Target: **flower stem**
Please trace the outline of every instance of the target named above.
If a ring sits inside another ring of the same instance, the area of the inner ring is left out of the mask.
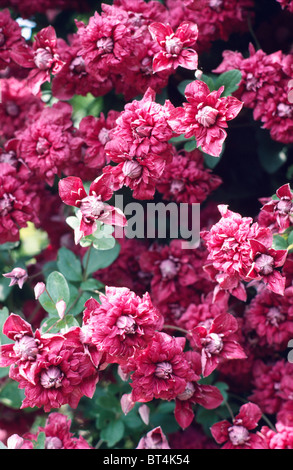
[[[184,335],[189,334],[189,333],[190,332],[180,327],[175,326],[166,324],[164,326],[163,324],[163,329],[173,329],[180,332],[186,334]]]
[[[87,271],[89,263],[90,255],[93,244],[92,242],[88,249],[86,263],[84,269],[83,276],[83,280],[84,282],[87,278]]]

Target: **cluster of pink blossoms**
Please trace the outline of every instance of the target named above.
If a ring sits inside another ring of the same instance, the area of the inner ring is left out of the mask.
[[[260,49],[256,51],[251,43],[249,49],[250,57],[246,58],[239,52],[227,50],[223,52],[223,61],[213,72],[220,73],[233,69],[237,69],[241,71],[242,77],[239,87],[235,95],[243,102],[245,107],[252,109],[253,117],[256,121],[260,121],[263,128],[269,130],[272,139],[285,144],[292,143],[292,129],[293,105],[289,100],[289,93],[290,87],[289,82],[292,77],[293,71],[293,58],[292,54],[286,54],[281,51],[274,52],[269,55]]]
[[[129,392],[121,396],[121,407],[126,416],[138,403],[145,410],[149,402],[164,400],[172,403],[180,434],[171,445],[186,445],[184,429],[196,437],[193,446],[234,449],[293,448],[293,365],[284,358],[287,345],[293,335],[292,290],[293,274],[291,249],[274,249],[275,235],[287,242],[293,227],[293,194],[289,184],[282,184],[273,198],[261,197],[262,207],[255,220],[230,210],[228,205],[209,203],[208,198],[226,181],[206,166],[205,154],[220,158],[227,135],[228,123],[237,117],[244,107],[252,109],[253,118],[270,131],[271,138],[285,144],[292,144],[292,53],[276,52],[269,54],[250,45],[250,58],[237,51],[224,50],[222,63],[214,69],[215,74],[238,68],[242,75],[239,89],[231,97],[226,95],[224,86],[212,90],[197,74],[202,52],[209,52],[215,40],[227,41],[232,33],[247,32],[253,19],[254,0],[169,0],[165,2],[136,0],[114,0],[112,5],[103,4],[93,14],[89,5],[61,0],[35,2],[0,0],[0,71],[1,89],[0,112],[0,243],[19,241],[20,231],[30,222],[47,232],[50,245],[30,262],[27,270],[16,268],[2,275],[24,292],[34,277],[35,301],[44,292],[45,284],[39,281],[40,273],[56,263],[58,249],[65,247],[81,259],[86,250],[77,244],[84,238],[93,236],[100,225],[125,227],[127,221],[122,211],[110,203],[115,192],[129,187],[135,200],[145,201],[159,196],[165,201],[202,204],[200,246],[195,249],[183,249],[181,239],[163,243],[124,238],[120,241],[120,254],[114,263],[93,273],[93,280],[104,282],[105,288],[98,301],[89,294],[80,315],[80,325],[63,329],[57,333],[43,332],[40,323],[47,314],[31,297],[23,302],[21,315],[10,313],[2,328],[10,343],[0,345],[0,367],[9,367],[9,377],[25,392],[21,410],[35,407],[49,413],[46,423],[35,432],[11,435],[7,440],[8,448],[31,449],[43,432],[45,449],[91,449],[85,439],[70,432],[71,423],[67,416],[53,410],[66,406],[77,409],[83,397],[92,398],[109,370],[116,364],[120,378],[129,384]],[[9,7],[26,19],[41,12],[52,24],[60,11],[66,8],[89,13],[88,22],[75,20],[75,32],[61,38],[50,23],[26,41]],[[232,418],[216,422],[210,428],[213,441],[204,438],[196,422],[198,409],[213,410],[226,404],[215,377],[228,385],[232,392],[245,391],[246,402]],[[169,449],[170,445],[160,426],[146,433],[137,444],[138,449]],[[94,99],[106,109],[98,115],[75,116],[75,96]],[[181,81],[184,70],[190,78],[182,104],[159,95]],[[78,221],[74,238],[64,218],[71,212],[67,206],[74,208]],[[274,417],[274,429],[260,424],[263,412]],[[183,137],[190,140],[194,150],[177,149],[176,144]],[[62,321],[67,305],[62,301],[55,304]],[[292,11],[292,2],[279,1],[282,8]],[[110,99],[115,93],[121,101],[115,109]]]

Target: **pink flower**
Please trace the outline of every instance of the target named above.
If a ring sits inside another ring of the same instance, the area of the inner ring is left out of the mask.
[[[232,424],[226,420],[216,423],[210,428],[213,436],[217,443],[224,444],[221,449],[264,449],[268,448],[264,436],[259,433],[252,433],[250,431],[257,427],[259,419],[260,421],[262,414],[261,409],[256,405],[252,403],[248,403],[241,406],[239,412],[233,420]]]
[[[157,427],[151,430],[144,436],[140,439],[136,448],[137,449],[170,449],[167,439],[160,426]]]
[[[288,391],[288,387],[293,371],[293,364],[290,363],[283,359],[272,360],[267,363],[263,360],[259,359],[254,362],[252,370],[252,392],[249,397],[250,400],[262,407],[263,413],[274,414],[279,413],[291,400],[290,396],[293,397],[292,386],[291,389],[291,395]],[[287,412],[285,416],[289,416]]]
[[[98,351],[107,355],[107,362],[113,362],[124,364],[131,358],[147,347],[153,336],[156,329],[160,327],[161,317],[157,309],[152,304],[149,294],[145,293],[141,298],[126,288],[106,287],[105,295],[100,296],[101,303],[95,303],[93,309],[87,308],[84,318],[85,328],[91,339],[86,341],[91,343],[96,347]],[[89,306],[86,302],[85,306],[92,308],[92,302]]]
[[[215,317],[210,325],[196,326],[190,333],[190,337],[193,347],[201,353],[201,357],[202,373],[204,377],[210,375],[217,367],[222,362],[233,359],[244,359],[247,357],[242,347],[239,343],[238,331],[239,327],[237,320],[232,314],[224,313]]]
[[[11,54],[13,49],[19,46],[23,43],[23,39],[21,35],[21,29],[18,23],[13,19],[12,20],[11,14],[8,8],[6,8],[0,11],[0,70],[2,70],[9,66],[11,62]]]
[[[79,237],[76,241],[77,244],[82,237],[93,234],[97,229],[96,221],[99,221],[105,224],[125,226],[127,222],[123,213],[119,209],[105,203],[104,201],[110,199],[113,193],[107,176],[102,175],[92,182],[89,189],[89,194],[86,193],[81,179],[78,177],[71,176],[61,179],[58,184],[60,197],[65,204],[79,208],[81,213],[81,218],[79,230]]]
[[[169,110],[172,105],[167,101],[164,106],[155,102],[155,92],[149,88],[140,101],[134,100],[130,103],[126,104],[123,111],[117,119],[116,124],[111,133],[111,137],[110,141],[106,143],[105,150],[107,157],[114,162],[119,164],[116,167],[108,166],[104,169],[104,173],[112,174],[114,178],[114,190],[120,189],[124,184],[134,190],[133,197],[140,199],[148,199],[153,198],[156,182],[161,175],[167,162],[171,161],[173,154],[173,148],[169,141],[173,134],[167,122],[167,118],[169,114]]]
[[[75,95],[80,95],[85,96],[90,92],[95,97],[104,95],[110,91],[113,87],[113,80],[109,77],[105,77],[104,83],[98,82],[94,76],[90,74],[86,66],[84,58],[80,55],[79,51],[81,46],[80,37],[75,33],[67,39],[69,44],[58,37],[58,53],[64,64],[61,70],[53,76],[52,83],[52,92],[53,96],[61,100],[69,100]]]
[[[12,77],[5,79],[1,79],[1,92],[0,113],[0,117],[3,124],[0,131],[1,138],[5,139],[9,139],[15,136],[16,131],[22,130],[32,122],[37,114],[43,109],[44,105],[41,99],[40,95],[33,95],[29,89],[22,80]]]
[[[261,427],[261,432],[265,437],[267,441],[269,449],[293,449],[293,427],[289,426],[285,426],[283,423],[278,421],[275,425],[276,431],[274,431],[266,426]]]
[[[277,224],[282,231],[291,226],[293,222],[293,195],[290,188],[290,184],[288,183],[277,189],[276,193],[277,199],[272,199],[270,200],[262,206],[261,210],[269,213],[273,216],[277,223]]]
[[[258,251],[254,251],[253,247],[258,247],[263,246],[262,251],[266,251],[273,260],[272,255],[276,257],[276,266],[283,262],[284,257],[284,253],[279,255],[272,251],[269,251],[272,244],[272,236],[271,231],[267,228],[261,227],[250,218],[242,216],[229,210],[227,206],[221,204],[218,208],[222,217],[210,230],[201,232],[201,236],[205,240],[207,248],[209,252],[205,269],[209,274],[218,284],[214,292],[215,296],[219,294],[220,290],[226,291],[242,300],[246,299],[245,288],[242,281],[250,281],[249,273],[253,274],[253,270],[254,266],[253,261],[259,259],[257,267],[259,276],[258,279],[266,278],[269,273],[265,273],[260,264],[265,259],[260,257],[256,258]],[[274,273],[277,279],[279,275]],[[262,245],[257,245],[258,241]]]
[[[45,449],[93,449],[82,436],[77,437],[70,431],[71,421],[66,415],[58,412],[51,412],[48,417],[44,426],[39,427],[36,433],[28,432],[23,435],[24,445],[20,448],[33,448],[32,441],[36,441],[40,433],[45,433]]]
[[[97,370],[90,358],[86,353],[83,345],[80,340],[80,336],[81,332],[79,327],[75,327],[62,335],[50,335],[49,341],[50,341],[49,347],[44,349],[41,354],[37,356],[30,371],[30,375],[24,376],[20,372],[18,367],[10,369],[10,377],[19,382],[19,388],[24,389],[25,394],[25,398],[22,403],[21,409],[28,407],[43,407],[45,412],[49,411],[53,408],[59,408],[65,404],[69,404],[72,408],[76,408],[82,396],[92,397],[94,393],[97,382],[99,378]]]
[[[234,119],[240,111],[243,105],[237,98],[231,96],[225,97],[220,97],[225,88],[221,86],[219,90],[210,92],[207,85],[199,80],[189,83],[185,90],[185,94],[187,102],[183,103],[183,107],[176,108],[170,111],[170,117],[167,121],[175,133],[180,134],[184,134],[186,138],[194,137],[199,148],[210,155],[218,157],[221,152],[223,143],[226,138],[227,134],[224,128],[228,128],[227,121]]]
[[[141,255],[139,260],[140,266],[142,271],[151,275],[151,295],[157,305],[173,302],[180,301],[183,291],[186,292],[189,287],[192,292],[196,290],[201,291],[205,286],[212,287],[203,269],[207,254],[205,250],[201,248],[194,250],[182,249],[182,240],[172,240],[169,245],[155,245]]]
[[[11,280],[9,286],[12,286],[16,284],[18,285],[21,290],[23,286],[23,285],[28,278],[28,275],[26,270],[22,268],[14,268],[11,272],[3,274],[4,277],[12,279]]]
[[[262,347],[267,346],[279,351],[286,348],[289,340],[293,337],[293,327],[292,323],[293,315],[293,287],[291,286],[286,288],[282,296],[264,289],[259,292],[251,301],[245,310],[244,319],[244,329],[247,335],[253,333],[255,339],[257,338],[258,345]]]
[[[20,228],[26,227],[28,220],[38,225],[39,217],[40,197],[37,191],[40,187],[39,185],[34,185],[27,180],[24,180],[20,171],[18,172],[12,165],[5,163],[0,163],[0,243],[5,243],[9,241],[18,241]]]
[[[201,152],[197,149],[191,152],[181,151],[174,154],[172,162],[167,164],[156,186],[157,191],[163,194],[163,199],[170,201],[174,200],[179,203],[201,203],[205,201],[211,193],[217,189],[223,181],[220,177],[212,173],[212,171],[204,167],[203,158]]]
[[[275,293],[283,295],[284,293],[286,278],[282,276],[280,272],[275,269],[281,267],[284,265],[287,255],[287,250],[275,250],[271,248],[266,248],[261,242],[251,239],[250,243],[252,250],[251,255],[253,262],[251,269],[247,274],[247,277],[257,280],[260,280],[266,284],[267,288],[271,290]]]
[[[26,44],[17,45],[11,52],[11,56],[14,61],[23,67],[31,69],[27,78],[27,82],[33,94],[38,94],[41,85],[46,82],[50,81],[50,74],[55,74],[60,71],[64,63],[61,61],[57,52],[57,39],[55,30],[51,25],[45,28],[44,28],[35,35],[33,45],[31,47]]]
[[[93,16],[90,17],[87,25],[80,21],[76,21],[77,31],[80,41],[80,48],[78,53],[84,60],[87,70],[99,83],[103,83],[111,73],[116,73],[123,62],[124,58],[129,56],[131,48],[131,39],[129,30],[118,16],[103,14],[101,15],[96,11]],[[125,11],[124,15],[128,16]]]
[[[214,409],[221,405],[223,398],[221,393],[215,386],[202,384],[198,383],[201,376],[201,359],[200,354],[194,351],[189,351],[184,355],[189,362],[197,377],[196,379],[187,383],[184,391],[178,395],[175,400],[175,407],[174,414],[176,420],[182,429],[187,428],[192,423],[194,416],[193,405],[198,404],[207,409]]]
[[[155,332],[151,341],[146,349],[142,351],[135,361],[131,365],[134,371],[131,376],[132,380],[131,385],[132,389],[131,396],[133,402],[148,402],[156,398],[163,400],[171,400],[184,391],[188,382],[196,378],[195,374],[185,357],[183,351],[185,344],[185,338],[181,337],[173,337],[161,332]]]
[[[174,70],[179,66],[193,70],[197,69],[198,61],[198,57],[196,51],[190,47],[195,46],[198,34],[198,29],[197,25],[186,21],[180,24],[175,33],[170,25],[156,22],[149,25],[149,30],[153,39],[157,41],[161,47],[160,51],[154,55],[153,62],[153,69],[155,73],[169,68]]]
[[[19,152],[24,161],[32,172],[32,176],[39,180],[39,178],[44,179],[52,187],[56,175],[60,176],[62,171],[67,165],[70,159],[74,159],[74,155],[78,148],[82,143],[81,137],[75,136],[72,118],[72,106],[68,103],[59,101],[50,107],[45,107],[43,111],[36,116],[34,122],[30,123],[24,130],[17,133],[17,137],[20,141]]]

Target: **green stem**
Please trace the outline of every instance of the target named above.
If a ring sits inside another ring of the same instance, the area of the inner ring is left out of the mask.
[[[180,332],[186,334],[184,335],[189,334],[189,333],[190,332],[182,328],[176,326],[165,324],[164,326],[163,324],[163,329],[173,329]]]
[[[252,25],[251,19],[250,15],[248,15],[247,20],[248,24],[248,28],[251,35],[255,43],[257,49],[262,49],[260,44],[253,30]]]

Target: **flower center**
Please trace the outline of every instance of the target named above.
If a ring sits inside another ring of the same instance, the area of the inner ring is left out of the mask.
[[[209,127],[213,125],[216,121],[217,116],[219,112],[215,109],[209,106],[205,106],[201,109],[199,109],[195,117],[195,118],[199,124],[200,124],[204,127]]]
[[[128,176],[131,179],[135,179],[140,177],[142,173],[143,168],[142,167],[137,161],[133,160],[129,161],[125,161],[124,165],[123,163],[122,171],[124,175],[124,176]]]
[[[135,334],[137,327],[135,320],[131,317],[127,315],[123,315],[119,317],[116,323],[116,326],[122,331],[119,333],[124,334]]]
[[[250,90],[255,91],[259,88],[259,82],[257,78],[251,73],[248,73],[246,77],[246,85],[245,85],[247,90],[250,91]]]
[[[8,115],[12,117],[16,117],[19,113],[19,109],[18,105],[14,102],[10,100],[8,100],[5,104],[5,108]]]
[[[109,135],[109,131],[108,129],[103,127],[100,131],[98,135],[98,138],[102,145],[105,145],[110,139]]]
[[[39,138],[36,145],[36,150],[39,155],[42,155],[48,151],[50,147],[50,143],[49,142],[46,138],[40,137]]]
[[[209,0],[209,6],[214,9],[216,9],[222,6],[223,0]]]
[[[288,105],[284,103],[280,103],[277,107],[277,112],[279,117],[291,117],[292,113],[292,105]]]
[[[87,196],[86,198],[82,199],[80,209],[82,213],[85,217],[91,218],[97,218],[103,214],[104,213],[105,205],[97,196],[90,195],[92,196]]]
[[[36,66],[41,70],[47,70],[51,67],[53,59],[53,55],[52,55],[51,51],[43,48],[39,48],[35,51],[34,56],[34,61]]]
[[[171,35],[166,37],[165,44],[166,51],[168,54],[175,55],[179,55],[182,49],[183,45],[180,39],[174,36],[174,34]]]
[[[11,165],[12,166],[16,166],[17,162],[16,153],[13,151],[11,150],[7,152],[2,152],[4,153],[0,154],[0,162],[3,163],[7,163]]]
[[[45,449],[59,449],[63,448],[63,444],[61,440],[58,437],[54,436],[55,437],[50,436],[45,438]]]
[[[229,438],[233,445],[242,445],[249,440],[249,433],[247,429],[243,426],[242,426],[235,425],[229,428],[228,427]]]
[[[160,264],[160,270],[163,278],[167,279],[171,279],[175,277],[177,274],[180,268],[177,263],[176,263],[172,260],[169,258],[170,259],[163,260]]]
[[[112,38],[108,37],[105,37],[98,39],[96,43],[97,48],[102,52],[100,53],[106,54],[111,53],[113,49],[114,45]]]
[[[63,374],[58,367],[54,366],[50,366],[49,368],[41,373],[40,381],[41,385],[45,388],[57,388],[61,387],[62,384]]]
[[[10,194],[5,193],[0,201],[0,212],[1,216],[4,216],[8,214],[8,212],[12,210],[15,200],[16,200],[15,197]]]
[[[38,347],[36,342],[34,338],[30,336],[26,335],[25,335],[15,342],[15,344],[13,348],[16,355],[23,360],[27,360],[31,361],[35,360],[36,357],[38,352]]]
[[[208,353],[213,354],[219,354],[223,348],[223,341],[220,335],[215,333],[210,333],[205,339],[205,348]]]
[[[277,327],[278,327],[280,322],[282,322],[285,318],[285,317],[280,311],[277,307],[273,307],[271,308],[270,308],[266,316],[269,323],[274,326]]]
[[[287,214],[291,212],[292,208],[292,204],[291,200],[284,198],[283,198],[277,203],[276,208],[276,210],[281,214],[287,215]]]
[[[168,379],[171,377],[172,373],[172,366],[170,363],[166,362],[161,362],[156,365],[155,375],[159,378],[164,379]]]
[[[74,58],[69,67],[70,70],[74,73],[78,75],[81,74],[86,74],[85,65],[84,59],[80,56],[79,56],[75,58]]]
[[[170,192],[173,194],[179,193],[183,191],[184,187],[184,182],[181,180],[176,179],[171,182]]]
[[[188,400],[193,396],[195,389],[195,388],[192,382],[188,382],[185,389],[181,394],[177,395],[177,398],[182,401],[184,401]]]
[[[265,276],[270,274],[273,272],[274,266],[274,260],[272,256],[264,254],[260,254],[256,259],[255,263],[255,267],[256,271]]]

